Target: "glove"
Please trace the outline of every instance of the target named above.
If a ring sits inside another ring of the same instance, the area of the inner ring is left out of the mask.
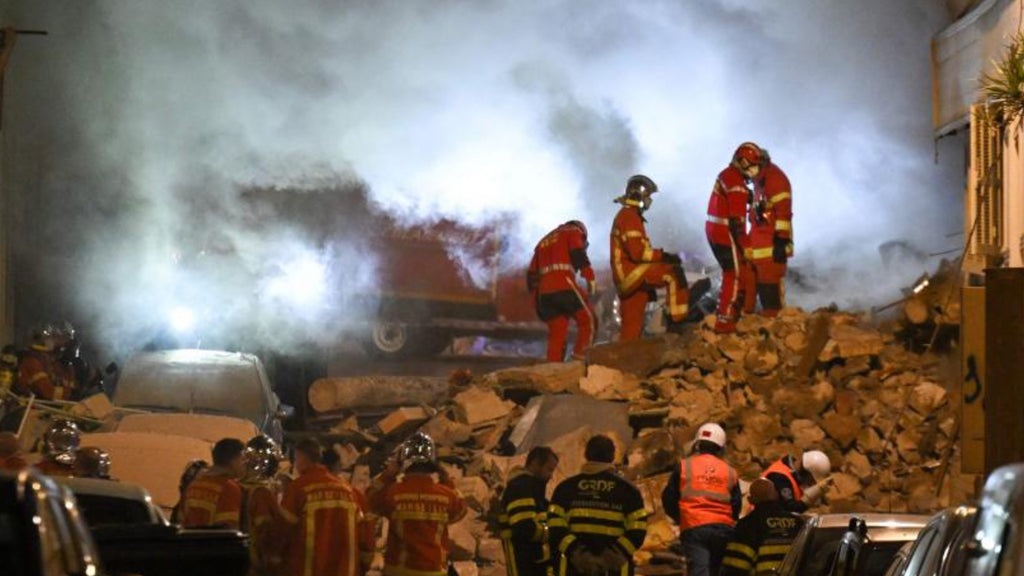
[[[803,496],[801,497],[801,501],[808,506],[813,506],[819,503],[824,495],[824,492],[828,482],[819,483],[805,490]]]
[[[777,263],[786,263],[788,258],[789,240],[775,235],[773,242],[773,261]]]
[[[622,552],[614,548],[607,548],[599,558],[601,564],[606,573],[617,574],[621,572],[623,566],[627,564],[629,560]]]
[[[663,252],[661,260],[662,262],[673,265],[681,265],[682,262],[680,257],[678,254],[667,252]]]
[[[570,556],[570,561],[575,571],[581,574],[592,575],[600,574],[603,568],[602,563],[599,558],[582,548],[577,548]]]

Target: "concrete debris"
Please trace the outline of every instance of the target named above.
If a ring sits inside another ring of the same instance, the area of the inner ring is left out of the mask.
[[[414,429],[428,420],[430,416],[424,408],[420,407],[404,407],[393,411],[381,421],[377,425],[381,433],[387,436],[404,434]]]
[[[77,404],[71,409],[71,413],[77,416],[84,416],[100,420],[103,420],[111,416],[114,411],[114,407],[110,400],[105,393],[99,393],[84,399]]]
[[[925,415],[932,413],[946,402],[948,394],[945,389],[931,382],[924,382],[914,387],[910,394],[909,403],[910,407],[920,414]]]
[[[628,375],[618,370],[598,365],[592,365],[587,368],[587,373],[579,382],[580,392],[601,400],[629,400],[640,389],[640,383],[638,378],[632,375]]]
[[[494,372],[484,377],[484,383],[499,389],[527,390],[533,392],[544,394],[577,393],[579,389],[579,382],[586,372],[583,362],[570,362],[568,363],[550,363],[527,367],[506,369]]]
[[[388,408],[412,405],[436,406],[445,402],[449,393],[449,387],[447,379],[391,376],[364,376],[362,377],[328,378],[317,380],[310,385],[307,396],[311,407],[319,413],[343,410],[379,408]]]
[[[818,358],[824,361],[840,358],[847,359],[863,356],[875,356],[881,353],[885,345],[882,335],[875,331],[846,324],[840,324],[831,326],[829,333],[830,339]]]
[[[791,422],[790,426],[790,430],[794,445],[801,451],[813,449],[821,445],[826,436],[825,431],[817,424],[813,421],[808,419],[796,419]]]
[[[455,396],[453,400],[456,416],[460,422],[473,426],[505,417],[513,410],[515,404],[509,401],[502,400],[493,389],[481,387],[473,387]]]
[[[574,431],[584,427],[619,438],[627,446],[632,439],[633,431],[629,424],[628,404],[618,403],[598,400],[587,396],[559,395],[555,396],[540,396],[532,398],[508,439],[520,454],[524,454],[536,446],[550,445],[555,441]]]

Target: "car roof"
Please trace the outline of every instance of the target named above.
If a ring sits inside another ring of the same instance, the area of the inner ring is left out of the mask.
[[[87,478],[75,478],[64,477],[55,479],[56,482],[69,488],[76,494],[82,494],[147,502],[151,501],[150,495],[146,489],[139,485],[111,480]]]
[[[876,528],[922,528],[931,520],[932,515],[905,514],[866,513],[846,513],[842,514],[825,514],[814,517],[815,526],[822,528],[844,528],[848,526],[850,521],[855,518],[863,520],[869,529]]]
[[[214,350],[192,349],[176,349],[159,351],[143,352],[136,354],[129,360],[129,364],[157,364],[162,365],[171,363],[195,365],[244,366],[251,366],[258,363],[257,357],[251,354]]]

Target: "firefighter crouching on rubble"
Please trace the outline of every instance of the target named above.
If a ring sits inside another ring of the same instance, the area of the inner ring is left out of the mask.
[[[578,221],[570,221],[560,226],[545,236],[535,248],[533,257],[527,273],[527,286],[534,298],[538,316],[549,326],[547,356],[548,362],[562,362],[564,358],[570,320],[576,320],[577,334],[572,358],[582,359],[586,348],[593,343],[594,319],[588,298],[596,293],[595,276],[587,254],[588,234],[585,225]],[[575,276],[578,271],[587,283],[587,294],[582,293]]]
[[[36,398],[44,400],[69,400],[74,392],[74,376],[70,369],[59,359],[59,350],[63,343],[63,335],[50,325],[33,330],[32,345],[20,357],[16,393],[27,396],[33,393]]]
[[[614,443],[607,436],[599,435],[589,439],[585,449],[586,462],[581,473],[562,482],[554,491],[549,510],[549,530],[552,552],[556,554],[555,571],[558,576],[600,576],[606,574],[628,576],[634,573],[634,555],[644,542],[647,530],[647,516],[642,495],[637,488],[617,474],[614,469],[616,450]]]
[[[323,464],[323,448],[314,438],[300,441],[295,448],[295,468],[299,475],[286,489],[281,504],[281,512],[288,535],[284,575],[293,576],[311,575],[357,576],[367,569],[372,558],[373,544],[372,532],[366,532],[366,513],[356,492],[347,482],[331,474]]]
[[[828,477],[831,472],[831,464],[827,455],[820,451],[805,451],[799,459],[787,455],[775,462],[766,469],[762,477],[771,481],[778,491],[780,502],[785,509],[792,512],[803,513],[820,501],[829,482]]]
[[[737,523],[733,537],[726,549],[726,554],[722,564],[721,576],[766,576],[777,573],[803,523],[801,517],[782,508],[776,488],[768,479],[758,479],[751,484],[749,490],[749,501],[754,507],[753,511]]]
[[[666,288],[670,331],[675,331],[688,315],[688,303],[689,295],[687,281],[678,255],[653,248],[646,232],[644,214],[651,206],[652,196],[659,189],[651,179],[642,175],[634,175],[628,180],[625,193],[614,201],[623,205],[615,218],[610,237],[612,271],[619,299],[621,320],[620,341],[638,340],[643,331],[646,306],[658,288]]]
[[[238,530],[240,526],[242,495],[242,488],[237,479],[245,475],[244,443],[240,440],[226,437],[215,444],[212,451],[213,465],[202,473],[186,487],[181,517],[183,526],[187,528],[209,527],[213,526]]]
[[[466,505],[447,472],[438,464],[433,440],[424,433],[416,433],[401,446],[398,459],[392,459],[387,467],[371,485],[367,494],[372,512],[389,519],[384,568],[384,576],[447,576],[449,563],[449,543],[448,526],[462,519],[467,511]]]
[[[672,474],[662,494],[662,502],[667,514],[679,523],[681,542],[686,555],[689,576],[717,576],[727,545],[733,534],[733,528],[742,510],[742,496],[736,470],[722,459],[726,444],[726,433],[719,424],[707,423],[700,427],[693,442],[690,456],[683,458]]]
[[[744,176],[734,162],[718,175],[710,197],[705,228],[707,238],[713,254],[722,269],[722,282],[716,317],[715,332],[720,333],[730,333],[736,331],[736,323],[744,306],[748,269],[744,253],[747,237],[746,227],[749,193]]]
[[[754,191],[749,210],[749,222],[750,228],[746,253],[753,275],[748,277],[746,300],[744,306],[746,312],[753,313],[755,308],[755,294],[761,305],[761,314],[767,317],[776,317],[784,305],[785,297],[783,281],[786,271],[788,259],[793,256],[792,195],[790,183],[783,171],[771,161],[768,151],[751,142],[741,144],[734,155],[734,164],[748,181],[753,183]]]
[[[260,435],[248,440],[244,454],[246,469],[246,473],[242,481],[243,499],[241,529],[250,536],[250,576],[269,576],[278,573],[282,560],[282,549],[279,529],[283,518],[279,507],[277,487],[273,480],[277,472],[282,456],[276,444],[268,436]]]
[[[80,432],[77,425],[73,421],[67,420],[57,420],[50,425],[43,437],[43,459],[35,466],[41,473],[51,476],[71,477],[75,475],[74,466],[78,449],[80,444]]]
[[[502,496],[500,517],[501,535],[509,576],[528,576],[550,574],[552,569],[548,535],[548,501],[546,495],[546,488],[553,475],[559,461],[557,454],[548,447],[535,447],[528,453],[525,468],[512,472]]]
[[[0,470],[13,471],[19,471],[27,467],[28,464],[24,457],[18,436],[11,432],[2,432],[0,435]]]

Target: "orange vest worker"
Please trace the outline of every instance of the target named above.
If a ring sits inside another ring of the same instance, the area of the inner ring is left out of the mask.
[[[799,483],[795,477],[791,468],[784,460],[780,459],[771,464],[763,473],[762,478],[767,478],[773,474],[777,474],[786,478],[791,485],[792,493],[792,500],[799,501],[803,498],[803,491]]]
[[[242,487],[224,468],[213,467],[192,482],[186,490],[182,514],[184,528],[190,528],[215,526],[239,530],[242,500]]]
[[[679,501],[680,517],[679,526],[682,531],[709,524],[735,525],[732,506],[732,494],[738,481],[736,470],[719,458],[710,454],[703,454],[682,459],[680,473]]]

